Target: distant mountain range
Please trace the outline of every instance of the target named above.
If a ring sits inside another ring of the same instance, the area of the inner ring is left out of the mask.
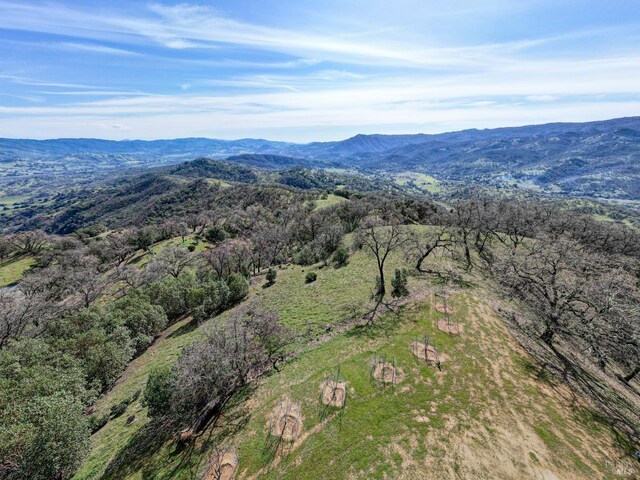
[[[0,139],[0,176],[97,172],[126,168],[168,165],[200,157],[227,159],[232,162],[272,170],[300,166],[315,168],[333,167],[368,172],[395,172],[410,171],[426,173],[445,180],[477,183],[496,186],[507,185],[557,194],[640,200],[640,116],[595,122],[581,123],[558,123],[530,126],[479,130],[475,129],[439,134],[391,135],[358,135],[342,141],[299,144],[258,139],[220,140],[203,138],[145,141],[115,141],[91,139],[66,139],[42,140]]]

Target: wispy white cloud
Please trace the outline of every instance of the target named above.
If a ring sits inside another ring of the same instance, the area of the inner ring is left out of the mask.
[[[72,9],[47,3],[26,5],[0,1],[0,27],[47,33],[70,35],[86,39],[118,40],[124,43],[129,42],[151,41],[172,49],[215,47],[221,44],[242,46],[305,57],[341,62],[380,65],[399,65],[411,67],[435,67],[462,68],[504,63],[506,54],[546,42],[555,41],[554,37],[496,43],[457,46],[453,47],[439,45],[429,46],[411,39],[367,35],[366,39],[351,40],[334,34],[330,31],[322,35],[295,30],[262,26],[225,17],[215,10],[207,7],[182,4],[173,6],[150,4],[148,15],[124,16],[107,12],[94,13],[88,10]]]
[[[259,24],[249,16],[233,16],[203,5],[132,4],[131,8],[116,10],[107,3],[72,7],[50,2],[20,2],[0,0],[0,28],[30,32],[37,40],[18,38],[14,41],[53,48],[115,56],[107,60],[119,66],[112,71],[99,55],[100,71],[111,73],[111,83],[94,74],[90,69],[77,71],[87,76],[60,76],[53,64],[13,69],[1,63],[0,83],[12,84],[7,94],[26,97],[47,96],[46,105],[0,101],[0,130],[21,135],[105,135],[113,138],[200,135],[237,137],[272,131],[296,141],[299,127],[321,131],[366,131],[377,128],[431,131],[472,126],[484,127],[561,120],[583,120],[639,113],[640,85],[640,57],[636,39],[607,50],[593,39],[619,39],[630,32],[630,26],[601,26],[568,30],[538,29],[536,34],[502,34],[509,30],[496,21],[490,25],[498,34],[457,32],[455,39],[446,32],[439,37],[419,23],[428,15],[432,26],[470,10],[476,17],[503,19],[514,11],[532,9],[533,1],[517,2],[454,0],[415,20],[407,13],[403,21],[415,21],[412,31],[390,18],[369,26],[367,12],[360,15],[353,5],[344,5],[352,14],[347,18],[333,16],[313,29],[290,20]],[[402,0],[399,7],[427,10],[420,0]],[[133,65],[136,77],[128,78],[123,66]],[[599,48],[577,48],[586,39]],[[394,13],[372,1],[370,8]],[[72,79],[69,83],[46,79]],[[75,57],[69,64],[78,69]],[[162,93],[148,94],[138,90]]]
[[[551,95],[527,95],[526,99],[533,102],[549,102],[554,101],[558,99],[558,97]]]
[[[120,48],[116,48],[104,45],[88,44],[69,42],[61,42],[63,43],[53,44],[54,48],[55,47],[71,50],[105,54],[111,55],[132,56],[138,56],[143,55],[140,53]]]
[[[12,75],[0,74],[0,80],[5,80],[12,83],[24,85],[43,87],[68,88],[89,89],[99,89],[102,87],[99,87],[88,85],[72,83],[55,82],[51,81],[35,79],[27,77]]]
[[[379,125],[396,126],[413,125],[429,131],[466,126],[485,127],[538,122],[572,120],[576,121],[637,114],[640,110],[640,83],[627,81],[640,75],[640,63],[631,58],[616,58],[596,62],[577,62],[563,70],[553,61],[540,62],[527,68],[498,69],[476,75],[422,80],[400,76],[357,80],[350,85],[328,83],[312,89],[257,92],[253,91],[229,94],[221,92],[209,95],[181,93],[176,95],[133,96],[72,103],[58,106],[1,107],[0,116],[11,118],[15,130],[40,121],[56,119],[66,125],[78,123],[87,118],[99,118],[101,123],[126,123],[130,128],[126,135],[137,137],[201,134],[230,137],[253,135],[267,128],[293,129],[285,139],[298,140],[295,129],[302,125],[312,128],[334,128],[339,125],[364,131]],[[546,77],[546,71],[556,71],[552,82]],[[550,97],[557,101],[539,101]],[[120,138],[116,131],[111,137]],[[614,95],[624,95],[620,100]]]

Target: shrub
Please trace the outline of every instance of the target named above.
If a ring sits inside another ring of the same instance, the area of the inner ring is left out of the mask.
[[[392,296],[396,298],[403,297],[407,296],[409,293],[407,287],[407,273],[406,269],[396,269],[394,276],[391,282],[393,288],[392,292]]]
[[[116,418],[122,415],[126,410],[129,404],[129,400],[124,400],[114,405],[110,408],[110,417],[112,418]]]
[[[223,241],[227,237],[227,233],[222,226],[217,225],[206,230],[205,237],[210,243],[218,243]]]
[[[81,463],[89,448],[90,431],[87,417],[83,414],[84,406],[92,401],[93,394],[85,389],[85,375],[78,359],[54,349],[39,338],[10,343],[0,351],[0,457],[0,478],[10,478],[18,480],[28,480],[65,479],[70,478]]]
[[[347,249],[343,245],[339,245],[335,251],[332,258],[333,262],[336,267],[344,266],[347,263],[349,256]]]
[[[105,390],[113,385],[132,357],[134,352],[129,330],[122,326],[118,326],[111,333],[107,334],[101,329],[92,329],[74,339],[78,348],[84,348],[78,355],[83,360],[89,381],[99,382],[101,390]]]
[[[306,274],[305,281],[307,283],[311,283],[317,280],[317,274],[314,272],[309,272]]]
[[[273,284],[275,281],[277,276],[277,272],[275,269],[271,268],[269,268],[266,274],[266,279],[268,283],[269,284]]]
[[[227,306],[232,306],[238,303],[245,298],[248,294],[249,290],[249,286],[247,281],[242,275],[237,273],[234,273],[229,276],[227,280],[227,284],[229,291],[227,302]]]
[[[110,418],[110,412],[105,412],[101,414],[95,413],[89,416],[88,420],[90,429],[92,434],[98,431],[107,424]]]
[[[148,414],[151,418],[163,415],[169,410],[172,386],[172,372],[170,368],[168,366],[155,368],[150,372],[144,392],[143,399],[143,404],[148,407]]]
[[[76,399],[63,393],[58,393],[52,396],[39,398],[30,403],[25,412],[25,417],[30,425],[19,440],[24,445],[21,454],[21,475],[10,478],[21,478],[33,480],[64,479],[69,479],[81,464],[90,448],[90,431],[87,417],[83,413],[82,405]]]
[[[136,352],[140,352],[149,346],[155,335],[163,330],[167,324],[168,320],[163,308],[157,305],[152,305],[147,297],[135,292],[133,292],[113,304],[112,314],[117,323],[124,325],[130,331]]]
[[[293,259],[293,263],[300,265],[313,265],[316,261],[316,257],[312,249],[307,244],[303,248],[296,252]]]

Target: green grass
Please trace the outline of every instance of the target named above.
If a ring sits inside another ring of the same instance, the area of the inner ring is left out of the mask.
[[[30,199],[30,195],[9,195],[7,196],[0,196],[0,206],[6,206],[13,207],[14,204],[18,203],[22,203]]]
[[[296,265],[291,265],[279,271],[275,283],[266,289],[260,276],[251,289],[258,299],[263,299],[265,304],[279,313],[282,322],[287,325],[302,330],[306,328],[321,329],[326,326],[338,323],[357,314],[363,314],[374,288],[377,271],[370,257],[363,252],[357,252],[350,257],[348,265],[337,269],[332,266],[311,266],[303,267]],[[385,269],[388,283],[394,268],[402,264],[399,255],[390,255]],[[305,276],[308,271],[314,271],[317,275],[317,281],[305,284]]]
[[[429,306],[428,296],[380,319],[370,328],[352,328],[323,343],[312,344],[306,351],[260,382],[259,386],[226,413],[219,428],[206,433],[192,449],[180,450],[173,441],[151,441],[158,436],[138,398],[121,417],[114,419],[94,435],[91,455],[75,478],[193,479],[214,444],[234,445],[238,453],[242,478],[257,474],[261,479],[394,478],[401,472],[405,478],[425,478],[426,467],[430,478],[446,478],[451,471],[462,477],[469,474],[470,462],[451,453],[464,441],[476,455],[488,448],[492,463],[497,452],[519,462],[517,468],[538,468],[552,464],[558,473],[580,478],[617,478],[603,466],[604,448],[613,448],[610,433],[601,423],[578,414],[550,392],[550,381],[538,378],[539,368],[515,348],[505,328],[494,316],[491,320],[482,304],[470,289],[450,297],[455,317],[466,327],[463,336],[451,336],[435,328],[433,321],[442,316]],[[322,333],[325,326],[338,324],[368,302],[375,274],[372,260],[359,251],[343,269],[293,266],[279,270],[275,284],[264,289],[264,276],[255,278],[250,293],[278,312],[282,321],[297,333]],[[99,411],[104,411],[143,388],[152,366],[173,363],[184,348],[200,336],[203,327],[193,330],[185,329],[187,319],[171,327],[159,342],[133,362],[121,382],[96,404]],[[301,405],[304,441],[274,455],[267,432],[270,413],[286,397]],[[325,411],[318,400],[320,383],[339,369],[341,377],[349,382],[346,409]],[[427,333],[450,359],[443,363],[443,372],[416,360],[408,345]],[[371,361],[381,356],[394,360],[404,373],[404,378],[394,389],[371,380]],[[517,422],[525,425],[532,436],[538,436],[548,452],[525,444],[519,453],[510,447],[499,450],[503,432],[512,430]],[[415,292],[430,288],[429,280],[412,278],[409,289]],[[308,285],[303,279],[310,268],[317,272],[318,280]],[[591,459],[580,453],[586,444],[600,457]],[[400,254],[390,258],[387,271],[402,263]],[[104,475],[105,468],[117,459],[124,460],[119,468],[113,467]],[[138,420],[127,427],[126,418],[135,414]],[[528,478],[523,469],[519,478]],[[491,471],[482,474],[490,479]]]
[[[14,284],[20,280],[25,272],[35,263],[35,259],[32,257],[25,257],[15,260],[11,260],[5,263],[0,266],[0,287],[3,287]]]
[[[204,240],[199,240],[195,234],[189,234],[183,241],[181,237],[177,237],[161,241],[152,245],[147,252],[140,250],[128,263],[134,264],[141,268],[151,261],[154,255],[156,255],[169,246],[177,246],[187,248],[191,245],[195,246],[194,252],[200,252],[207,248],[209,244]]]
[[[418,190],[430,193],[439,193],[442,189],[439,184],[441,183],[434,177],[423,173],[413,172],[403,172],[395,175],[394,179],[396,184],[407,187],[413,187]]]
[[[315,210],[318,210],[324,208],[330,207],[341,203],[347,201],[347,199],[341,196],[336,195],[332,194],[328,194],[325,198],[319,198],[315,201],[316,205]]]

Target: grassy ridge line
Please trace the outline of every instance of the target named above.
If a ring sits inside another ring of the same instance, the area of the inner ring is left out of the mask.
[[[240,457],[239,478],[250,478],[259,474],[260,478],[388,478],[401,472],[405,478],[438,478],[466,472],[468,476],[488,475],[492,478],[530,478],[555,472],[562,478],[618,478],[606,459],[623,457],[609,430],[582,409],[574,411],[557,392],[562,388],[537,377],[531,360],[517,348],[501,323],[474,296],[462,295],[453,298],[456,314],[465,321],[466,334],[460,339],[432,329],[436,313],[423,303],[404,311],[400,319],[388,315],[381,320],[384,327],[370,335],[341,334],[307,352],[286,365],[281,372],[264,380],[247,402],[228,414],[228,423],[245,424],[236,434],[220,440],[218,429],[208,439],[235,445]],[[351,312],[353,298],[364,303],[371,291],[372,263],[358,252],[347,267],[319,269],[315,284],[303,284],[306,268],[295,266],[279,271],[275,286],[263,289],[261,281],[254,284],[251,293],[279,312],[283,321],[297,330],[306,329],[309,322],[325,325],[339,321]],[[137,453],[140,457],[123,470],[115,469],[106,477],[102,475],[109,462],[127,450],[127,442],[146,425],[147,417],[138,400],[130,405],[125,415],[112,421],[93,437],[94,447],[90,458],[75,478],[192,478],[212,445],[202,441],[190,451],[178,451],[172,443]],[[97,406],[104,410],[143,387],[151,366],[175,361],[182,348],[197,338],[201,330],[186,330],[185,321],[173,326],[155,346],[133,362],[120,383]],[[281,458],[265,451],[267,417],[285,395],[302,405],[305,441]],[[338,367],[350,384],[348,405],[341,422],[334,416],[321,422],[318,406],[319,384]],[[416,362],[407,345],[426,332],[436,336],[439,347],[453,357],[442,374]],[[407,377],[394,391],[382,390],[369,381],[369,362],[377,354],[395,356]],[[497,445],[505,465],[515,465],[515,471],[495,470],[491,447]],[[509,436],[515,425],[520,433],[520,443]],[[127,427],[126,416],[137,414],[138,421]],[[411,289],[427,286],[421,279]]]
[[[123,470],[113,470],[108,478],[192,479],[212,445],[219,442],[236,446],[240,460],[238,478],[294,479],[347,478],[471,478],[621,478],[610,461],[621,457],[608,427],[593,417],[588,409],[563,397],[563,387],[537,377],[537,370],[528,356],[518,349],[500,321],[471,294],[460,294],[453,301],[454,310],[467,330],[462,337],[451,336],[434,328],[434,321],[441,316],[423,303],[404,309],[399,316],[391,314],[382,318],[377,330],[364,334],[344,333],[287,363],[280,372],[265,379],[247,400],[226,415],[225,422],[242,426],[237,432],[214,431],[193,449],[180,451],[173,443],[141,452],[141,463]],[[301,440],[275,454],[267,449],[267,428],[269,415],[285,396],[301,406],[304,425]],[[322,419],[318,400],[319,386],[339,365],[342,376],[349,382],[349,396],[344,416],[331,415]],[[426,333],[435,338],[440,349],[449,356],[441,372],[416,360],[409,349],[410,341]],[[370,380],[370,362],[378,355],[394,356],[405,377],[394,389],[381,387]]]

